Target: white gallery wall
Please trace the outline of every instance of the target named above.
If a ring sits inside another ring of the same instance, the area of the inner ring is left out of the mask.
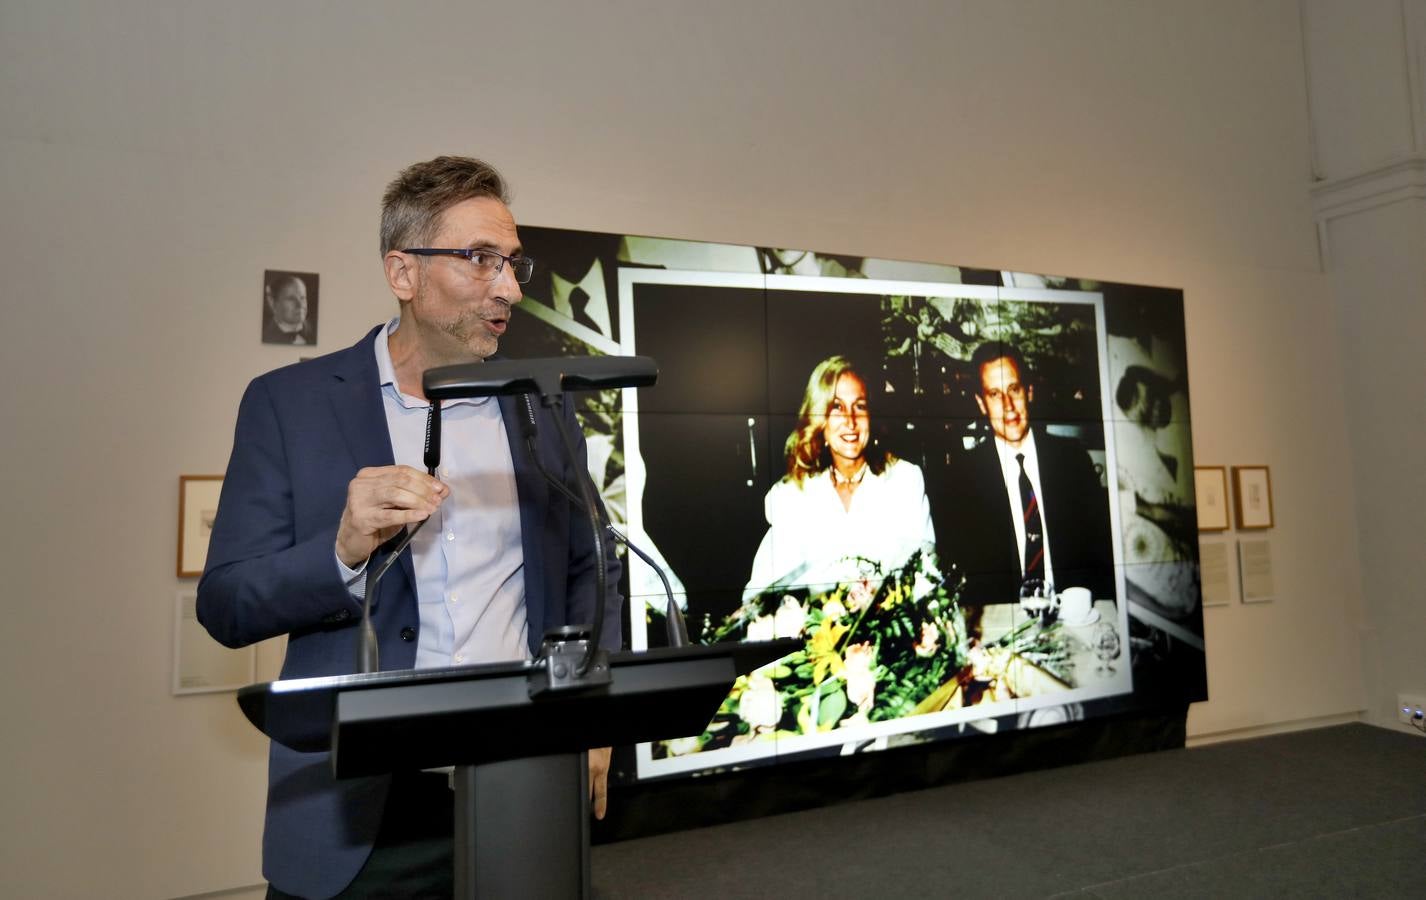
[[[1313,0],[1302,5],[1317,185],[1311,191],[1327,270],[1336,303],[1342,350],[1342,386],[1346,397],[1364,601],[1361,629],[1368,721],[1397,728],[1395,699],[1401,692],[1426,698],[1426,660],[1419,638],[1426,621],[1426,603],[1417,572],[1421,536],[1426,530],[1426,421],[1421,401],[1426,374],[1422,337],[1426,332],[1426,0],[1376,0],[1351,4]]]
[[[1321,271],[1311,195],[1312,155],[1300,9],[1296,1],[859,2],[357,3],[0,1],[0,245],[7,347],[1,356],[7,620],[0,642],[6,737],[0,743],[0,881],[13,896],[172,897],[257,884],[266,742],[242,720],[230,694],[171,697],[172,618],[175,540],[178,475],[223,471],[239,395],[249,379],[304,352],[259,344],[260,287],[264,268],[320,272],[320,351],[343,348],[395,309],[380,276],[376,231],[380,190],[401,166],[441,153],[474,153],[498,163],[516,187],[515,216],[529,224],[793,247],[1175,286],[1185,289],[1196,456],[1200,464],[1270,464],[1273,474],[1278,601],[1206,610],[1210,700],[1192,708],[1189,731],[1196,736],[1353,716],[1365,706],[1361,632],[1364,623],[1353,405],[1343,380],[1375,378],[1344,359],[1333,279]]]

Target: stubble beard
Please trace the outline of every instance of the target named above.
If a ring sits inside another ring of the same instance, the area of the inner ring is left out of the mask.
[[[464,313],[456,319],[448,322],[441,323],[439,327],[442,332],[451,339],[470,356],[476,359],[483,360],[497,352],[499,343],[498,338],[488,333],[485,326],[485,321],[475,310]]]
[[[427,337],[428,351],[434,350],[433,358],[429,360],[429,365],[451,365],[482,361],[497,352],[500,339],[488,331],[481,309],[465,307],[449,319],[417,319],[419,330]],[[423,307],[432,302],[429,285],[421,283],[413,300],[416,307]]]

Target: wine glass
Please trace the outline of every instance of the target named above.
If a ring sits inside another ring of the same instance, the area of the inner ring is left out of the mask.
[[[1096,656],[1100,660],[1100,664],[1095,670],[1097,675],[1108,677],[1117,671],[1109,664],[1121,654],[1121,639],[1115,626],[1108,622],[1101,622],[1094,629],[1091,635],[1090,645]]]
[[[1027,615],[1035,620],[1041,629],[1053,623],[1057,607],[1056,596],[1053,584],[1045,578],[1032,577],[1024,580],[1019,588],[1019,602],[1022,609]]]

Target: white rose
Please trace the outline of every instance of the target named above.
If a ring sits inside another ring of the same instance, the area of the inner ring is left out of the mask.
[[[864,610],[874,598],[875,592],[868,581],[864,579],[853,583],[848,588],[847,597],[851,610],[858,612]]]
[[[823,605],[822,610],[824,618],[828,620],[837,620],[847,616],[847,610],[839,600],[833,599],[828,601]]]
[[[925,658],[935,655],[939,649],[939,640],[940,634],[935,625],[926,621],[922,626],[922,631],[920,639],[913,649],[917,656]]]
[[[848,700],[855,706],[863,710],[869,708],[873,700],[875,685],[875,676],[873,670],[875,659],[875,649],[868,641],[848,646],[845,652],[843,676],[845,680]]]
[[[836,726],[840,728],[852,728],[870,725],[868,716],[866,710],[858,710],[857,712],[841,720]]]
[[[781,718],[783,706],[782,698],[769,678],[763,673],[755,672],[750,676],[748,689],[742,694],[739,700],[738,714],[740,718],[754,728],[772,728]]]
[[[936,584],[926,573],[924,569],[918,567],[914,580],[912,591],[912,596],[918,598],[922,598],[927,596],[935,590]]]
[[[670,740],[666,742],[667,753],[671,757],[681,756],[697,752],[701,749],[701,736],[690,736]]]
[[[800,637],[807,617],[806,610],[791,596],[784,596],[778,609],[773,617],[773,628],[774,636],[778,638],[793,638]]]
[[[775,633],[774,618],[768,614],[758,617],[748,624],[747,635],[747,641],[762,641],[773,640]]]

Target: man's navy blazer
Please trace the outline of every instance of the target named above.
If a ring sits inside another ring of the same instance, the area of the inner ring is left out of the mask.
[[[360,468],[394,464],[375,358],[374,342],[379,326],[353,347],[259,376],[249,386],[240,405],[233,447],[197,598],[198,619],[223,645],[238,647],[279,635],[288,634],[283,679],[354,673],[361,609],[340,578],[335,555],[336,534],[350,482]],[[298,753],[273,742],[270,749],[268,805],[263,842],[264,876],[282,891],[326,898],[346,888],[367,859],[384,811],[390,776],[334,780],[326,753]],[[514,466],[520,514],[529,641],[532,655],[547,628],[593,620],[595,589],[593,541],[587,519],[547,485],[529,457],[519,423],[520,408],[516,397],[499,397]],[[419,626],[413,569],[409,549],[380,584],[373,615],[383,670],[414,667]],[[577,469],[565,463],[551,411],[535,401],[540,459],[572,486]],[[605,540],[611,570],[602,647],[616,650],[621,640],[617,558]],[[572,410],[565,404],[566,423],[579,434]],[[583,439],[579,440],[579,468],[585,465]]]

